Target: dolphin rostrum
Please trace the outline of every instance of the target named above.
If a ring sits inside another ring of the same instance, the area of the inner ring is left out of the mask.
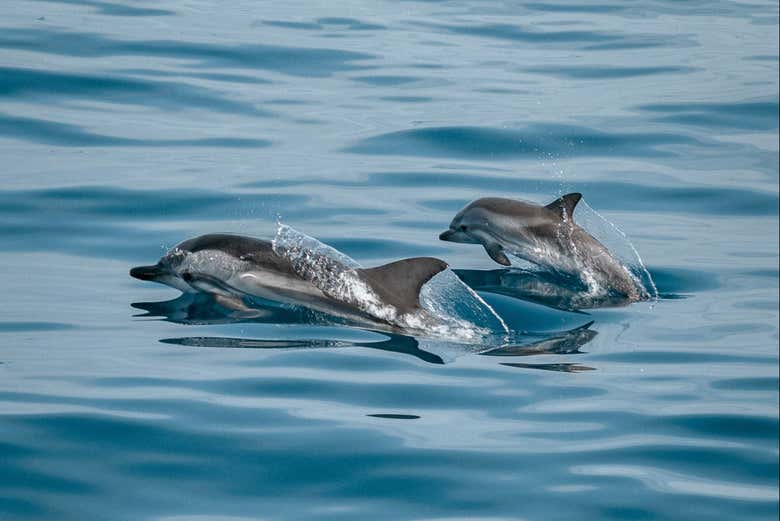
[[[625,297],[627,301],[637,301],[648,297],[647,292],[624,265],[610,253],[608,249],[586,231],[575,223],[572,216],[575,208],[581,197],[581,193],[569,193],[544,206],[533,203],[510,199],[489,197],[473,201],[457,213],[447,230],[440,235],[440,240],[463,243],[482,244],[488,254],[495,262],[507,266],[511,264],[506,252],[558,274],[583,282],[591,292],[616,293]]]
[[[420,305],[419,296],[422,286],[434,276],[448,267],[446,263],[438,259],[425,257],[405,259],[373,268],[350,268],[345,271],[350,277],[338,279],[342,285],[324,284],[315,276],[300,273],[289,259],[275,251],[273,242],[250,237],[226,234],[209,234],[187,240],[174,247],[154,265],[134,267],[129,273],[134,278],[162,283],[185,292],[205,292],[214,295],[222,305],[239,310],[250,310],[244,302],[244,297],[256,297],[277,302],[303,306],[335,315],[397,327],[404,322],[398,318],[424,311]]]

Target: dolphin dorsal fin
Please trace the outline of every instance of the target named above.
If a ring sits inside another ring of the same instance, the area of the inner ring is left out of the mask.
[[[357,270],[362,279],[372,288],[383,301],[395,307],[400,313],[407,313],[420,307],[419,294],[422,286],[434,276],[449,266],[443,261],[435,258],[425,257],[419,257],[400,260],[373,268]]]
[[[572,193],[566,194],[545,206],[549,210],[557,214],[562,219],[573,219],[573,214],[576,206],[583,194],[574,192],[576,193]]]

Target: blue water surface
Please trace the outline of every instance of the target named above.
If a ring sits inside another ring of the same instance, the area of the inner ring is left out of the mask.
[[[96,0],[5,0],[0,8],[0,520],[188,520],[777,520],[778,512],[778,2],[654,1],[235,2]],[[370,266],[410,256],[439,256],[463,274],[525,339],[518,345],[481,355],[479,345],[443,346],[429,340],[344,327],[297,309],[278,309],[260,318],[238,319],[205,296],[179,298],[174,290],[129,278],[130,266],[153,263],[169,246],[196,234],[224,231],[272,238],[279,219]],[[477,196],[506,196],[547,202],[568,191],[581,191],[589,205],[628,234],[658,285],[659,301],[575,314],[517,300],[496,286],[502,275],[480,247],[436,240],[457,210]]]

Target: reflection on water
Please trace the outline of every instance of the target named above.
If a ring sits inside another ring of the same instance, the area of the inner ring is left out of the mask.
[[[593,339],[598,333],[591,328],[593,321],[571,330],[546,334],[514,334],[512,345],[473,345],[467,346],[429,339],[419,340],[414,337],[378,331],[386,340],[365,342],[321,339],[287,339],[204,336],[194,336],[159,339],[163,343],[182,346],[212,348],[271,349],[331,349],[353,347],[360,347],[410,355],[428,363],[443,364],[468,353],[505,357],[543,355],[567,355],[580,353],[579,348]],[[338,318],[298,306],[282,306],[269,302],[265,304],[259,300],[252,302],[252,313],[230,309],[220,305],[216,297],[206,293],[186,293],[173,300],[155,302],[133,303],[133,307],[147,311],[137,317],[146,318],[156,318],[175,323],[189,325],[250,324],[294,324],[311,326],[316,325],[354,325]],[[543,364],[545,369],[571,372],[570,363],[557,364]],[[514,367],[540,368],[535,365],[521,364]]]
[[[624,295],[612,291],[590,294],[587,287],[577,278],[547,271],[516,268],[489,270],[472,270],[458,269],[454,270],[460,279],[475,290],[500,294],[521,299],[564,310],[573,310],[624,306],[633,302]]]

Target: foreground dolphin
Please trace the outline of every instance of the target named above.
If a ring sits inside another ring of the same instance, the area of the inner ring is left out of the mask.
[[[238,310],[252,312],[244,303],[244,297],[255,297],[278,302],[303,306],[339,316],[398,327],[402,317],[424,312],[420,305],[419,294],[422,286],[437,274],[447,268],[447,263],[435,258],[410,258],[370,269],[355,268],[348,271],[352,278],[344,279],[340,287],[329,287],[318,282],[314,277],[307,278],[297,272],[290,260],[275,251],[272,242],[249,237],[225,234],[210,234],[187,240],[174,247],[154,265],[136,267],[130,270],[130,275],[138,279],[159,282],[186,292],[202,291],[214,295],[222,305]]]
[[[569,193],[545,206],[522,201],[500,198],[484,198],[473,201],[457,213],[447,230],[440,235],[440,240],[463,243],[482,244],[490,257],[498,263],[507,266],[511,265],[507,252],[556,273],[575,278],[587,285],[590,292],[617,293],[632,302],[648,298],[647,293],[625,266],[610,253],[606,247],[575,223],[572,217],[575,208],[582,195],[578,193]]]

